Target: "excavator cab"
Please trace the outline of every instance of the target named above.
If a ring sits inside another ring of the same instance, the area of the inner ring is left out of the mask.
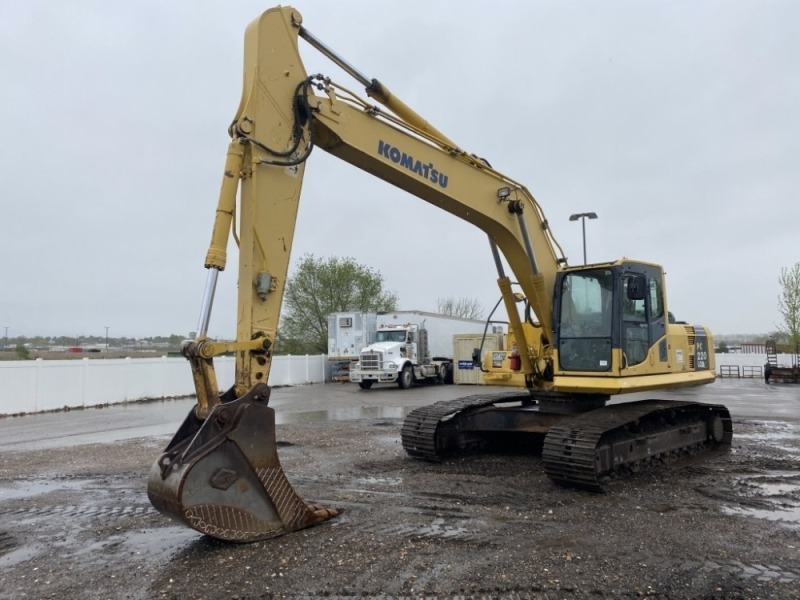
[[[549,335],[530,315],[510,332],[506,350],[494,351],[473,358],[474,363],[482,366],[484,384],[526,388],[524,361],[520,359],[526,344],[530,355],[542,359],[543,366],[533,364],[538,385],[556,393],[611,396],[615,394],[661,388],[690,386],[713,382],[715,378],[712,335],[705,327],[676,322],[667,309],[663,270],[659,265],[623,259],[613,262],[565,268],[556,274],[553,295],[553,332]],[[520,342],[519,330],[524,333],[524,342]]]
[[[617,262],[565,269],[557,275],[554,302],[555,350],[554,355],[554,387],[559,390],[563,379],[573,388],[575,375],[583,376],[583,390],[569,390],[612,394],[633,389],[649,389],[645,378],[655,378],[661,387],[674,387],[683,383],[694,385],[710,382],[715,379],[713,355],[709,361],[708,347],[713,343],[711,335],[704,327],[670,323],[667,309],[663,270],[659,265],[622,259]]]

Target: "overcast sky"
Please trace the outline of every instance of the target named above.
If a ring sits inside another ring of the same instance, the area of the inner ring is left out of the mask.
[[[399,3],[297,0],[307,28],[367,76],[377,78],[454,141],[528,187],[537,198],[572,264],[582,263],[581,225],[568,220],[570,213],[595,211],[600,219],[587,222],[588,261],[597,262],[627,256],[665,265],[669,306],[679,319],[705,324],[718,334],[767,332],[776,329],[780,269],[800,261],[800,2],[606,1],[602,2],[414,1]],[[258,1],[29,1],[0,3],[0,69],[2,90],[0,170],[2,184],[0,232],[5,259],[0,287],[0,327],[9,327],[9,335],[87,335],[146,336],[194,331],[205,281],[204,263],[228,140],[226,129],[240,101],[243,29],[269,5]],[[496,275],[485,233],[322,152],[314,152],[307,167],[293,255],[349,256],[380,271],[403,309],[434,310],[437,297],[474,297],[488,310],[497,300]],[[235,268],[223,272],[209,332],[215,337],[235,336]],[[308,72],[324,72],[354,89],[358,86],[303,42],[301,48]]]

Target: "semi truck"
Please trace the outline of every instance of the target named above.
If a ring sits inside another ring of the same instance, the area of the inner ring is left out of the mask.
[[[362,348],[349,370],[350,381],[356,383],[364,390],[370,389],[374,383],[396,383],[403,389],[407,389],[415,383],[432,382],[453,383],[453,337],[458,334],[479,334],[487,330],[485,321],[454,317],[421,311],[400,311],[377,314],[374,342]],[[497,333],[497,326],[493,325],[489,333]]]

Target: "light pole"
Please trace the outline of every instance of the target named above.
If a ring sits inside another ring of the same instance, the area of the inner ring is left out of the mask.
[[[569,220],[572,221],[581,220],[582,224],[583,252],[583,264],[587,265],[586,242],[585,223],[586,219],[598,219],[596,212],[587,212],[585,213],[578,213],[570,215]]]
[[[9,326],[4,326],[5,331],[4,344],[3,349],[6,350],[8,346],[8,334]]]
[[[105,348],[106,354],[107,356],[109,345],[108,338],[109,326],[105,326]]]

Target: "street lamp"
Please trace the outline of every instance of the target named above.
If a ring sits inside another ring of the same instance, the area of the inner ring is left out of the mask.
[[[570,215],[569,220],[572,221],[576,221],[580,219],[582,223],[583,251],[583,264],[587,265],[586,244],[585,223],[586,219],[598,219],[596,212],[587,212],[585,213],[579,213]]]

